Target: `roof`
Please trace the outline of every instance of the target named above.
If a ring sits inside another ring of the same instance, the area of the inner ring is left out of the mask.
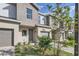
[[[38,5],[34,3],[30,3],[38,10],[40,9]]]
[[[38,10],[40,9],[39,6],[35,3],[29,3],[32,5]],[[11,3],[12,4],[18,4],[16,3]],[[10,4],[10,3],[9,3],[9,4]]]
[[[48,16],[52,15],[49,13],[43,13],[39,12],[39,15]]]

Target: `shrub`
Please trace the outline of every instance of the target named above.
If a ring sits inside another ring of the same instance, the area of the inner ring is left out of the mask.
[[[15,47],[15,54],[17,55],[21,55],[21,43],[18,43]]]
[[[49,37],[43,36],[42,37],[38,37],[39,41],[38,47],[39,46],[42,53],[44,55],[46,50],[52,48],[52,45],[50,44],[52,41]]]
[[[15,46],[15,54],[18,56],[33,55],[47,55],[49,54],[45,52],[49,51],[52,47],[52,45],[50,43],[53,41],[49,38],[44,36],[42,37],[38,37],[39,40],[38,45],[36,45],[26,44],[25,42],[21,43],[23,44],[19,43]]]
[[[67,37],[68,40],[74,40],[74,37],[72,36]]]
[[[67,40],[69,46],[72,46],[73,47],[75,43],[75,40],[73,36],[69,36],[68,38],[68,42]]]
[[[38,52],[38,47],[36,46],[34,46],[30,44],[25,44],[25,42],[23,42],[23,44],[18,43],[15,47],[15,54],[16,56],[20,56],[31,55],[40,55]]]
[[[68,46],[74,47],[73,46],[75,45],[75,41],[74,37],[70,36],[67,38],[68,39],[64,41],[63,44],[63,45],[67,47]]]

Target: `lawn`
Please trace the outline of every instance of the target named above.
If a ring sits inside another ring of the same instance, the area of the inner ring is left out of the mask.
[[[73,56],[73,54],[62,50],[60,50],[60,55],[58,56]],[[49,54],[47,55],[51,55],[51,53],[54,57],[55,54],[53,54],[57,52],[57,49],[55,48],[50,49],[52,50],[48,50],[45,52]],[[55,50],[54,51],[54,49],[55,49]]]

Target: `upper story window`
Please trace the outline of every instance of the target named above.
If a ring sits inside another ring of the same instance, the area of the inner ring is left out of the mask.
[[[49,17],[47,16],[39,16],[39,22],[40,24],[49,26]]]
[[[32,19],[32,9],[27,8],[27,17],[28,19]]]
[[[39,16],[39,23],[44,25],[45,23],[45,17],[43,16]]]

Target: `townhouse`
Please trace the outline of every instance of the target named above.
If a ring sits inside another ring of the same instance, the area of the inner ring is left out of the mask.
[[[50,18],[52,18],[48,15],[46,15],[39,13],[38,14],[39,8],[36,4],[30,3],[2,3],[4,4],[0,4],[0,47],[11,46],[13,46],[20,42],[23,42],[30,43],[28,42],[33,43],[37,43],[38,41],[38,36],[44,36],[42,35],[49,36],[51,38],[52,38],[51,31],[51,22]]]

